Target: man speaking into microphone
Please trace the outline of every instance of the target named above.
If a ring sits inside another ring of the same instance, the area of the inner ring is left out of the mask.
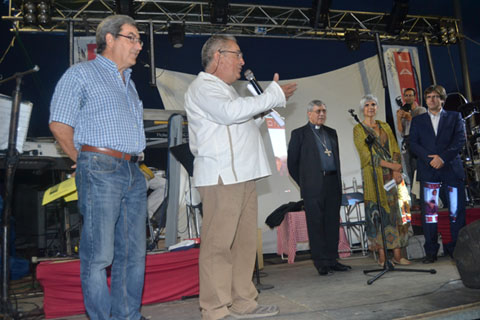
[[[189,140],[190,148],[195,157],[194,166],[194,184],[199,190],[203,206],[203,216],[199,264],[200,294],[199,301],[203,319],[207,320],[261,317],[272,316],[279,312],[278,307],[271,305],[258,305],[256,301],[257,291],[252,282],[257,242],[257,197],[255,181],[271,174],[259,128],[262,121],[255,116],[273,108],[285,106],[286,102],[296,89],[296,83],[278,85],[279,75],[275,74],[273,80],[261,95],[250,97],[240,97],[232,85],[240,76],[245,61],[234,36],[214,35],[207,40],[202,49],[202,64],[204,69],[190,85],[185,95],[185,105],[189,126]]]

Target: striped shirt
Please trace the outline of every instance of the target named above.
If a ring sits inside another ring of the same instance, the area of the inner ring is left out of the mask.
[[[82,145],[108,148],[122,152],[136,154],[142,152],[145,147],[145,135],[143,125],[143,106],[131,77],[131,68],[124,71],[125,82],[123,81],[116,64],[112,61],[98,54],[95,60],[84,62],[74,65],[67,70],[58,83],[51,101],[49,123],[54,121],[66,124],[74,128],[74,142],[76,149],[80,150]]]

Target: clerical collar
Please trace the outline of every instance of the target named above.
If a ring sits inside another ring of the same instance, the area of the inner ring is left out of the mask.
[[[317,130],[321,128],[323,126],[319,125],[314,125],[313,123],[309,122],[310,126],[315,129]]]

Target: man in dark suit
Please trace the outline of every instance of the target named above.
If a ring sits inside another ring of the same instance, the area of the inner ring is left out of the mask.
[[[465,143],[465,125],[460,113],[444,110],[443,106],[446,99],[446,91],[441,85],[432,85],[425,90],[424,97],[428,107],[428,112],[413,118],[410,130],[410,149],[418,157],[417,168],[417,179],[421,184],[422,212],[422,222],[425,239],[425,247],[426,256],[423,263],[433,263],[437,258],[438,246],[437,229],[438,213],[427,212],[426,206],[433,199],[437,204],[438,196],[436,189],[440,189],[440,196],[445,204],[449,206],[450,218],[450,226],[452,241],[444,246],[444,251],[452,256],[459,230],[465,225],[465,202],[464,171],[462,161],[459,154]]]
[[[307,106],[307,112],[309,123],[292,131],[291,138],[288,148],[288,169],[291,176],[299,186],[304,203],[312,260],[320,275],[326,275],[331,274],[335,271],[347,271],[350,267],[337,262],[338,255],[339,225],[340,219],[339,214],[342,193],[338,141],[337,135],[335,130],[324,125],[326,118],[326,106],[321,100],[314,100]]]

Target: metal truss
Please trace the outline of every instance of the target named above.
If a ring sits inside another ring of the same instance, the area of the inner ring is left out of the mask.
[[[428,40],[431,45],[442,45],[454,43],[459,36],[458,19],[450,17],[407,15],[398,34],[390,34],[386,32],[389,17],[389,13],[330,10],[325,20],[321,21],[317,29],[312,28],[310,22],[311,8],[248,4],[230,3],[228,23],[224,25],[210,23],[209,1],[135,0],[133,6],[137,23],[141,32],[147,32],[153,23],[153,32],[157,34],[166,33],[168,25],[172,23],[184,23],[186,35],[210,35],[215,33],[228,34],[238,36],[301,39],[334,40],[344,39],[346,31],[356,31],[362,41],[374,41],[377,32],[382,42],[399,43],[419,43]],[[115,0],[52,0],[52,22],[50,26],[44,27],[24,25],[20,1],[11,0],[8,15],[1,18],[14,22],[20,32],[66,32],[69,24],[73,23],[75,33],[94,33],[97,25],[104,17],[115,13]]]

